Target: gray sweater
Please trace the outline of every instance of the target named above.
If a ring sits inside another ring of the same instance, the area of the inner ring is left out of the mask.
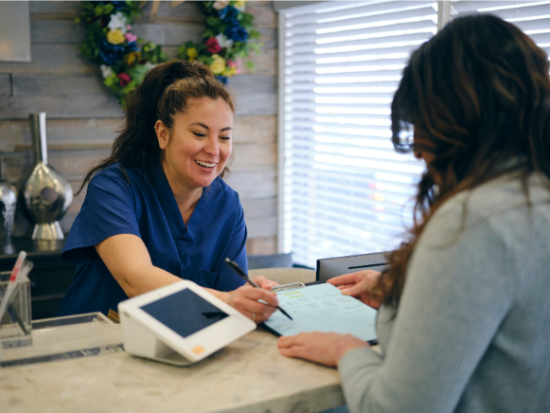
[[[371,349],[353,349],[342,358],[338,367],[348,407],[351,412],[410,412],[414,413],[477,412],[550,412],[550,195],[542,185],[540,177],[532,176],[530,182],[531,210],[527,205],[519,180],[508,177],[495,180],[466,193],[461,193],[444,204],[433,216],[419,240],[409,263],[406,284],[396,316],[393,309],[383,306],[378,313],[377,328],[382,356]],[[466,205],[466,219],[462,221],[463,205]]]

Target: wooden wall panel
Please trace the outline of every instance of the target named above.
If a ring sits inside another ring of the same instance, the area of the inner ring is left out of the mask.
[[[49,44],[53,43],[60,44],[74,44],[79,45],[85,39],[85,28],[80,24],[70,20],[60,20],[38,19],[36,15],[31,17],[31,42],[37,44]]]
[[[65,149],[106,148],[110,148],[122,123],[121,118],[109,119],[102,118],[82,119],[52,119],[47,117],[47,133],[48,147],[54,150]],[[276,129],[277,117],[270,115],[259,115],[257,116],[244,116],[236,117],[234,121],[233,141],[236,145],[242,143],[276,144]],[[0,122],[0,152],[10,152],[31,151],[31,143],[30,128],[28,120],[9,120]]]
[[[17,119],[27,119],[29,113],[46,112],[49,118],[78,118],[89,117],[116,118],[120,119],[122,115],[122,111],[117,101],[106,93],[101,95],[68,95],[16,96],[4,98],[0,97],[0,120]]]
[[[28,96],[65,96],[69,95],[90,96],[104,96],[107,90],[100,75],[92,74],[70,74],[66,75],[46,74],[15,74],[12,76],[13,90],[13,96],[17,97]]]
[[[45,74],[49,73],[64,74],[78,73],[87,74],[100,74],[99,66],[81,56],[78,50],[78,45],[74,44],[39,44],[31,42],[31,49],[32,63],[20,63],[0,62],[0,73],[32,73]]]
[[[277,117],[273,116],[257,115],[259,116],[244,116],[236,117],[234,122],[233,139],[234,143],[253,143],[276,143]]]
[[[122,113],[117,100],[103,84],[99,67],[81,56],[77,48],[86,34],[82,25],[73,21],[79,15],[79,2],[55,1],[30,2],[32,63],[0,63],[0,175],[15,183],[33,163],[28,113],[43,111],[47,112],[47,133],[50,163],[67,178],[76,192],[85,173],[91,165],[107,155],[121,125]],[[236,97],[237,106],[233,137],[235,158],[226,180],[239,194],[245,212],[249,233],[247,248],[255,254],[276,252],[277,185],[277,19],[269,1],[249,2],[248,11],[254,15],[263,45],[262,54],[251,56],[257,67],[255,72],[244,69],[243,74],[230,79],[230,87]],[[170,8],[170,2],[162,2],[156,17],[151,19],[151,3],[147,2],[143,8],[144,14],[134,25],[136,34],[163,46],[163,50],[172,58],[176,58],[178,46],[189,40],[200,41],[204,28],[204,19],[197,2],[186,2],[174,8]],[[64,231],[68,231],[83,203],[85,191],[75,197],[69,211],[61,223]],[[16,235],[23,235],[30,224],[19,214],[17,218]]]
[[[11,76],[10,74],[0,74],[0,96],[10,96],[12,95]]]
[[[234,159],[231,166],[238,167],[246,167],[263,166],[276,167],[277,157],[277,149],[275,144],[234,144]]]
[[[268,167],[245,168],[231,168],[231,172],[223,178],[229,185],[239,193],[241,200],[256,198],[263,198],[276,197],[277,191],[277,174],[273,167],[266,166]]]
[[[51,149],[75,149],[87,147],[90,145],[101,145],[106,148],[110,148],[116,135],[116,131],[121,127],[123,121],[119,118],[113,119],[53,119],[47,118],[47,135],[48,147]],[[28,120],[11,120],[9,121],[0,121],[0,152],[8,152],[31,151],[31,141],[30,126]]]
[[[0,96],[0,120],[9,119],[26,119],[29,113],[35,112],[46,111],[49,118],[122,118],[122,112],[116,100],[102,83],[100,75],[70,74],[66,75],[48,74],[17,74],[12,74],[13,90],[13,96]],[[276,86],[275,76],[266,75],[241,75],[232,79],[231,88],[236,96],[236,116],[257,115],[275,115],[277,111]]]
[[[277,252],[277,236],[272,236],[268,237],[264,237],[248,238],[246,245],[247,254],[254,255],[273,254]]]

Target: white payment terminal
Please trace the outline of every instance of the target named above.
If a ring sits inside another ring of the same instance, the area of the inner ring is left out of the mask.
[[[256,328],[256,324],[233,308],[204,290],[192,281],[183,281],[154,290],[119,303],[118,308],[123,331],[125,351],[133,355],[147,358],[179,366],[186,366],[201,360]]]

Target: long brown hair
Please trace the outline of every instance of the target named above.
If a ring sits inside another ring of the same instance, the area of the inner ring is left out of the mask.
[[[392,139],[397,151],[403,151],[411,141],[409,124],[415,127],[413,149],[431,153],[434,157],[419,182],[414,211],[414,225],[409,234],[408,240],[388,256],[389,267],[383,273],[378,284],[386,304],[397,307],[405,284],[407,265],[417,241],[434,212],[448,199],[459,192],[472,189],[499,176],[514,172],[520,177],[527,196],[527,178],[534,171],[540,172],[550,179],[550,90],[549,65],[546,53],[535,45],[531,39],[515,26],[491,15],[476,15],[456,19],[412,54],[392,103]]]
[[[113,144],[111,155],[102,160],[88,171],[78,192],[90,181],[94,174],[117,162],[121,164],[124,173],[124,168],[138,167],[151,176],[155,165],[159,160],[162,152],[159,146],[154,126],[157,120],[161,120],[170,130],[173,125],[173,119],[176,114],[185,112],[189,99],[208,97],[212,99],[222,98],[230,107],[234,113],[234,99],[221,83],[216,80],[212,72],[201,63],[176,60],[166,63],[157,65],[146,74],[142,84],[129,95],[127,100],[124,123],[120,132]],[[219,176],[224,176],[225,168]]]

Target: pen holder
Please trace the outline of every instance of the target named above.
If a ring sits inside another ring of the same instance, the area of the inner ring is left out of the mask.
[[[30,280],[18,281],[9,301],[6,311],[0,320],[0,349],[6,349],[27,346],[32,344],[32,324],[31,305]],[[4,272],[0,274],[0,302],[5,298],[10,272]]]

